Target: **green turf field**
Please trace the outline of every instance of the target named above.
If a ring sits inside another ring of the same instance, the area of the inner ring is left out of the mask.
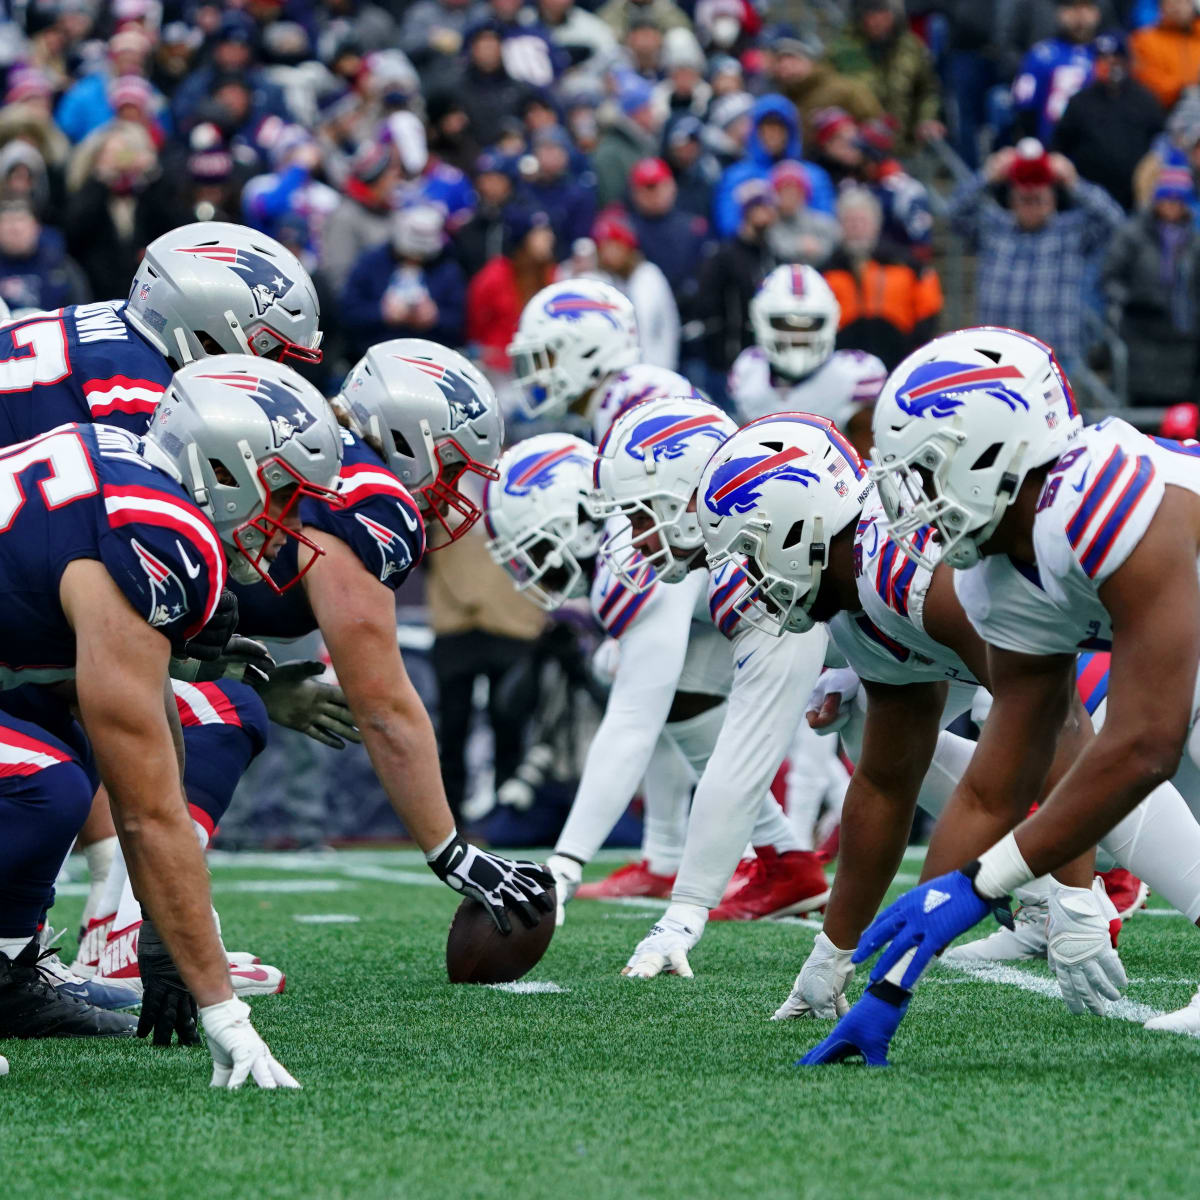
[[[1200,1195],[1200,1161],[1193,1115],[1200,1073],[1200,1041],[1147,1032],[1128,1020],[1068,1016],[1058,999],[939,967],[923,982],[894,1048],[892,1069],[793,1070],[792,1061],[824,1034],[828,1023],[769,1022],[812,942],[812,929],[801,924],[712,925],[691,959],[697,978],[636,983],[618,976],[622,963],[655,914],[651,905],[577,902],[532,980],[559,988],[526,995],[446,984],[441,954],[455,899],[409,851],[250,857],[214,865],[214,889],[231,949],[251,949],[289,974],[286,994],[254,1000],[256,1024],[304,1087],[300,1093],[209,1092],[206,1049],[155,1051],[143,1043],[0,1042],[13,1070],[0,1081],[0,1160],[6,1194],[15,1197],[463,1197],[568,1200],[595,1197],[972,1197],[1180,1197]],[[1137,916],[1121,937],[1132,1002],[1162,1010],[1185,1004],[1200,964],[1196,932],[1180,917]],[[1049,982],[1044,967],[1010,967],[1028,988]],[[67,895],[53,913],[59,923],[76,918],[82,900]],[[297,918],[333,914],[358,920],[314,923]]]

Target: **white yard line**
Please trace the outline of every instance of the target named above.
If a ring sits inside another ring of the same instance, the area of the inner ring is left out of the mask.
[[[304,924],[345,924],[358,923],[361,918],[356,914],[333,913],[315,913],[311,914],[293,914],[293,919],[297,922]]]

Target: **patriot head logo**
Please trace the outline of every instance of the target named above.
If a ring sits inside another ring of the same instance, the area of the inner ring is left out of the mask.
[[[565,465],[572,462],[578,463],[586,470],[588,466],[587,459],[571,446],[564,446],[555,450],[529,455],[514,463],[505,480],[503,487],[506,494],[516,497],[528,496],[534,491],[548,488],[552,485],[556,476]]]
[[[609,322],[613,329],[620,330],[620,322],[614,314],[618,311],[617,306],[601,298],[595,298],[581,293],[569,292],[561,292],[545,303],[545,312],[550,317],[563,319],[569,322],[575,322],[594,312]]]
[[[217,381],[225,385],[250,394],[270,420],[275,446],[280,447],[293,436],[309,428],[316,420],[315,414],[308,410],[296,395],[283,385],[267,378],[238,374],[206,374],[195,377]]]
[[[943,361],[925,364],[915,369],[897,392],[896,401],[901,410],[911,416],[949,417],[961,407],[968,393],[983,393],[1001,401],[1014,413],[1020,408],[1028,410],[1029,404],[1022,396],[1004,385],[1004,381],[1020,381],[1024,378],[1018,369],[1011,365],[982,366]]]
[[[187,594],[182,581],[162,560],[148,550],[136,539],[131,539],[130,543],[149,585],[149,601],[146,617],[149,624],[157,628],[166,626],[178,620],[187,613],[189,608]]]
[[[275,263],[263,255],[251,250],[229,246],[213,245],[204,245],[193,247],[178,247],[176,252],[203,258],[226,266],[240,276],[250,289],[255,303],[257,315],[261,316],[293,287],[294,281],[284,274]]]
[[[394,574],[407,570],[412,565],[412,553],[408,543],[402,536],[380,523],[360,513],[355,513],[355,519],[360,523],[377,546],[381,554],[380,581],[385,582]]]
[[[451,429],[455,429],[466,422],[478,419],[486,414],[488,408],[479,397],[472,383],[461,373],[437,363],[431,359],[393,355],[398,360],[416,368],[431,377],[438,385],[449,405]]]
[[[626,447],[626,451],[632,458],[645,462],[648,457],[654,461],[677,459],[684,454],[693,438],[709,439],[718,444],[725,440],[727,430],[722,416],[715,411],[710,414],[703,414],[689,417],[678,414],[664,414],[643,420],[635,428]]]
[[[776,479],[800,484],[807,488],[810,482],[819,483],[821,479],[816,472],[797,465],[799,460],[808,456],[807,452],[797,447],[790,447],[761,458],[735,458],[714,470],[704,501],[712,511],[723,517],[752,511],[760,498],[764,484]]]

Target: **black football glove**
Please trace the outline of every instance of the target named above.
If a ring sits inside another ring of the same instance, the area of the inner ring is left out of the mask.
[[[255,685],[273,722],[298,731],[334,749],[343,749],[347,740],[359,743],[361,738],[340,686],[322,682],[319,677],[324,672],[324,664],[314,661],[292,661],[275,666],[264,683]]]
[[[151,921],[143,918],[138,940],[138,960],[143,988],[143,997],[137,1032],[139,1039],[153,1033],[154,1046],[170,1046],[173,1034],[177,1035],[179,1044],[185,1046],[198,1045],[200,1041],[197,1025],[197,1006]]]
[[[219,657],[198,664],[194,676],[194,682],[210,682],[229,677],[237,679],[256,689],[267,683],[275,666],[274,660],[264,643],[236,634],[230,638]]]
[[[176,649],[178,656],[203,661],[210,661],[220,658],[227,644],[235,633],[238,621],[238,606],[236,594],[224,588],[212,617],[195,636]]]
[[[436,875],[453,889],[484,904],[501,934],[509,934],[512,928],[506,912],[514,912],[526,927],[533,928],[540,922],[541,914],[554,913],[555,905],[549,891],[553,886],[553,877],[546,869],[534,862],[509,860],[483,851],[467,842],[459,835],[430,865]]]

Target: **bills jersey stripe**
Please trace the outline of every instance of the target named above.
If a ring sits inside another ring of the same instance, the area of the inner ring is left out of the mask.
[[[881,630],[864,614],[859,614],[854,617],[854,622],[869,639],[881,646],[900,662],[906,662],[912,652],[888,636]]]
[[[627,628],[649,599],[652,594],[652,590],[640,594],[634,593],[622,609],[608,624],[608,631],[611,637],[619,637]]]
[[[1116,502],[1081,558],[1081,565],[1088,576],[1094,578],[1140,499],[1144,496],[1154,477],[1154,470],[1151,460],[1146,456],[1138,456],[1136,468]]]
[[[916,561],[905,557],[903,565],[892,581],[892,607],[902,616],[908,617],[908,601],[911,585],[917,569]]]
[[[1111,454],[1084,497],[1075,515],[1067,525],[1067,535],[1072,547],[1077,548],[1096,511],[1115,484],[1127,457],[1119,448],[1114,448]]]
[[[1089,714],[1094,714],[1102,701],[1106,698],[1108,689],[1110,657],[1109,653],[1096,652],[1080,655],[1077,662],[1077,690]]]

